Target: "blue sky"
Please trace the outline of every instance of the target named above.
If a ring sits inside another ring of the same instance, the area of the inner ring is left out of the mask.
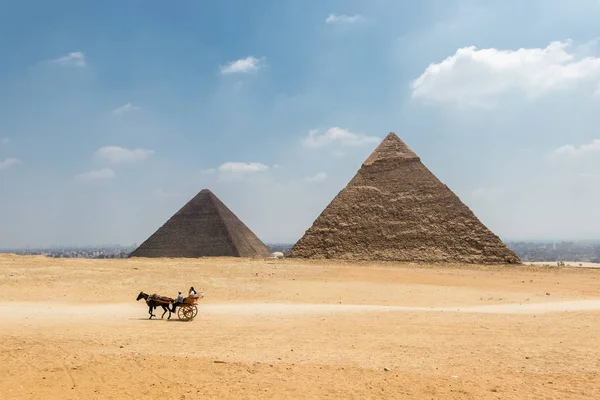
[[[265,242],[295,242],[336,194],[342,189],[381,139],[392,130],[420,155],[423,162],[473,209],[480,219],[503,239],[577,239],[600,238],[600,112],[600,54],[598,26],[600,4],[597,0],[416,1],[191,1],[108,0],[104,1],[2,1],[0,8],[0,247],[140,243],[202,188],[210,188]]]

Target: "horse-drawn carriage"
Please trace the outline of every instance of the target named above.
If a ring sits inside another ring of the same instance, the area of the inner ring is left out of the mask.
[[[168,319],[171,319],[172,307],[176,303],[175,299],[169,297],[156,294],[149,295],[141,291],[136,299],[138,301],[144,299],[149,308],[148,312],[150,315],[149,319],[155,316],[152,311],[158,307],[161,307],[164,311],[160,318],[164,318],[165,313],[169,313]],[[176,304],[177,310],[177,315],[180,320],[189,321],[196,317],[198,313],[197,303],[199,299],[204,297],[203,291],[200,291],[197,295],[190,295],[184,298],[183,302]]]

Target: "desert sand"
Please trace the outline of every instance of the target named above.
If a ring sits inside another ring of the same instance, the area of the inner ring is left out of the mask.
[[[93,260],[0,255],[0,399],[223,399],[328,398],[353,399],[600,399],[600,269],[533,266],[481,266],[450,264],[351,263],[295,260],[250,260],[237,258]],[[191,286],[205,289],[198,316],[190,322],[162,319],[148,319],[146,304],[134,301],[140,290],[175,297],[178,290],[185,291]]]

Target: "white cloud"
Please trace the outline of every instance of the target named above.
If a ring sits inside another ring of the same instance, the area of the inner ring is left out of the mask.
[[[327,174],[324,172],[320,172],[315,175],[311,177],[308,177],[304,179],[305,182],[310,183],[322,182],[326,180],[327,178]]]
[[[361,15],[357,14],[353,15],[349,15],[341,14],[342,15],[329,14],[325,21],[328,24],[350,24],[362,21],[364,19]]]
[[[556,157],[560,157],[581,158],[591,154],[596,154],[600,155],[600,139],[593,139],[590,143],[579,146],[570,145],[566,145],[561,147],[554,150],[552,154]]]
[[[131,103],[130,103],[125,104],[125,105],[115,109],[111,112],[115,115],[122,115],[126,113],[141,110],[141,107],[132,105]]]
[[[93,170],[88,172],[82,173],[76,176],[76,180],[83,182],[88,182],[102,180],[112,179],[115,175],[115,171],[109,168],[104,168],[99,170]]]
[[[226,173],[241,173],[239,174],[260,172],[269,169],[268,166],[261,163],[255,162],[250,163],[236,162],[227,162],[219,166],[219,172]]]
[[[503,94],[516,93],[524,94],[530,101],[551,93],[574,88],[577,84],[595,82],[600,82],[600,58],[592,57],[579,57],[567,50],[572,43],[568,40],[563,42],[553,41],[545,48],[521,48],[517,50],[500,50],[493,48],[479,50],[473,46],[458,49],[455,54],[438,63],[433,63],[416,79],[410,83],[413,98],[439,103],[448,103],[474,107],[495,107],[495,98]]]
[[[231,62],[224,66],[220,67],[221,74],[246,73],[255,72],[262,68],[264,64],[262,60],[259,59],[252,56],[248,56],[248,57]]]
[[[56,59],[53,59],[52,62],[62,65],[66,66],[70,66],[83,67],[86,65],[85,56],[82,52],[72,52],[67,55]]]
[[[340,158],[344,157],[345,153],[340,150],[335,150],[332,154],[334,158]]]
[[[591,40],[578,46],[577,47],[577,54],[582,56],[584,57],[593,56],[597,53],[598,47],[600,43],[600,38],[595,38]]]
[[[322,132],[316,129],[314,130],[310,130],[307,137],[302,142],[305,147],[314,148],[322,148],[334,142],[338,142],[343,146],[360,146],[362,145],[379,143],[381,140],[379,137],[371,136],[361,133],[354,133],[338,127],[333,127],[324,132]]]
[[[269,171],[270,167],[264,164],[256,162],[247,163],[241,162],[226,162],[218,167],[218,174],[217,181],[225,182],[243,179],[248,182],[263,183],[270,180],[263,172]]]
[[[8,138],[1,138],[0,141],[0,146],[7,145],[10,141],[10,139]]]
[[[22,161],[16,158],[8,158],[0,162],[0,171],[3,170],[7,169],[16,165],[22,163]]]
[[[107,161],[113,164],[141,161],[145,159],[154,154],[154,150],[142,149],[128,149],[117,146],[106,146],[99,149],[96,153],[96,157]]]

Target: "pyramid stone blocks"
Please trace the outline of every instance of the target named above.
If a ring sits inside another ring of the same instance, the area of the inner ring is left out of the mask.
[[[271,253],[265,244],[231,211],[209,190],[203,189],[132,253],[128,257],[185,257],[189,258],[222,256],[259,258],[268,257]]]

